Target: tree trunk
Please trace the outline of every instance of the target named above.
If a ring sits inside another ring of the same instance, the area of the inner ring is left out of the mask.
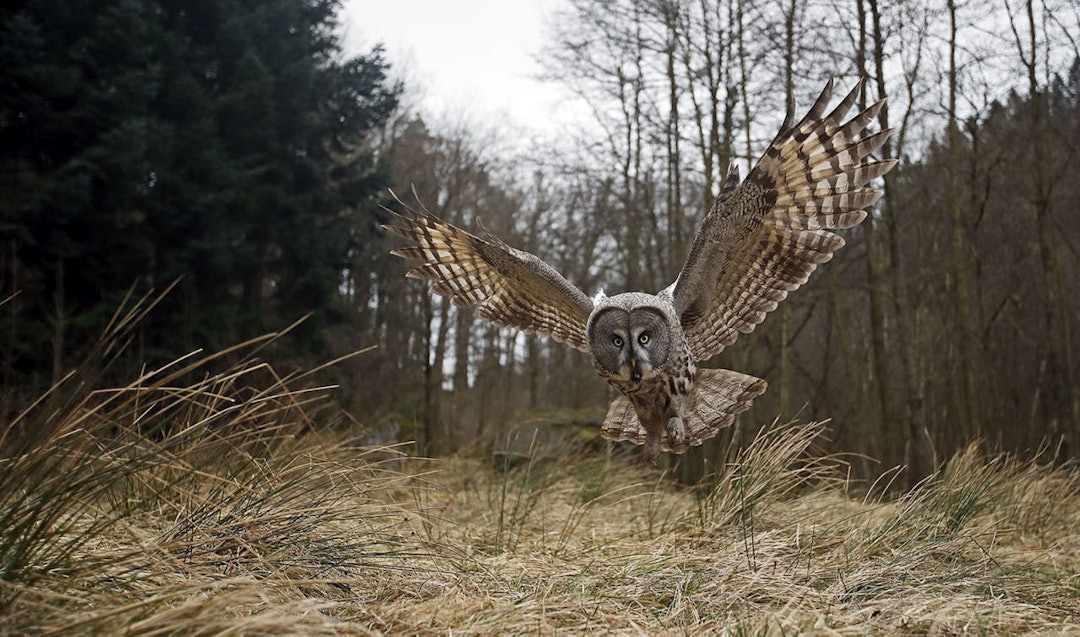
[[[954,0],[948,0],[950,23],[947,125],[948,155],[948,181],[946,199],[952,226],[951,243],[952,276],[951,283],[953,310],[951,328],[959,346],[950,362],[949,368],[956,371],[960,387],[953,387],[957,399],[954,408],[961,438],[955,442],[958,446],[980,435],[980,415],[975,395],[974,362],[972,331],[975,314],[972,307],[971,278],[965,212],[960,201],[961,141],[956,112],[958,81],[956,59],[957,37],[956,8]]]
[[[1034,160],[1034,185],[1031,205],[1036,222],[1042,283],[1045,336],[1042,341],[1042,359],[1046,367],[1040,392],[1045,425],[1052,445],[1059,442],[1064,434],[1064,419],[1077,422],[1076,401],[1069,396],[1075,388],[1068,323],[1059,316],[1063,304],[1062,284],[1058,266],[1058,248],[1052,208],[1052,180],[1049,175],[1052,160],[1047,149],[1047,126],[1049,111],[1046,91],[1040,89],[1037,72],[1037,40],[1033,0],[1027,0],[1025,7],[1029,31],[1029,52],[1026,57],[1018,34],[1016,35],[1018,51],[1027,71],[1030,100],[1030,136],[1032,140]],[[1066,456],[1069,449],[1062,449]]]
[[[907,287],[903,281],[901,257],[898,236],[899,228],[895,218],[895,170],[884,175],[884,193],[881,206],[881,223],[886,235],[888,279],[893,299],[894,349],[899,350],[900,376],[890,378],[891,397],[904,396],[905,400],[894,400],[888,405],[891,417],[897,424],[903,456],[902,461],[906,468],[907,487],[910,488],[928,472],[921,449],[921,441],[913,420],[921,399],[919,392],[913,391],[912,373],[915,339],[910,329],[910,323]],[[875,73],[877,77],[878,99],[885,99],[887,95],[884,64],[885,54],[885,43],[881,25],[881,15],[879,0],[868,0],[872,18]],[[881,147],[881,157],[888,158],[900,155],[901,148],[897,147],[895,156],[892,137]],[[882,129],[889,129],[889,110],[887,102],[881,109],[878,118]]]
[[[441,296],[438,318],[437,336],[434,347],[432,368],[428,379],[431,395],[429,400],[430,420],[425,424],[431,424],[428,433],[428,441],[432,449],[431,453],[441,453],[448,450],[449,440],[441,412],[441,406],[442,386],[444,377],[443,373],[450,323],[449,309],[452,303],[446,298]]]
[[[55,275],[55,281],[53,293],[53,302],[54,318],[52,346],[52,380],[54,384],[60,380],[64,373],[63,364],[66,335],[66,315],[64,277],[64,264],[63,260],[58,260]]]
[[[891,428],[887,425],[892,417],[891,382],[888,366],[888,342],[886,310],[886,293],[883,272],[886,268],[878,236],[878,222],[872,209],[861,226],[865,232],[866,266],[870,323],[872,385],[875,391],[873,404],[868,415],[871,422],[875,422],[875,432],[878,459],[888,468],[901,461],[892,450],[896,448],[895,441],[888,440]],[[867,34],[866,27],[866,9],[865,0],[856,0],[859,25],[856,55],[856,68],[862,79],[867,79],[866,60]],[[863,110],[866,106],[866,90],[859,98],[859,108]]]

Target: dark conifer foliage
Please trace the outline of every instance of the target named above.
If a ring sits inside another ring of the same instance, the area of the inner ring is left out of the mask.
[[[302,335],[310,347],[322,326],[335,319],[334,300],[346,254],[351,211],[368,205],[384,184],[367,140],[395,108],[399,87],[389,80],[381,49],[344,60],[335,28],[338,2],[330,0],[89,0],[59,3],[32,1],[6,3],[0,14],[0,269],[4,295],[17,294],[1,310],[0,367],[7,378],[49,382],[75,361],[81,347],[98,333],[129,287],[143,290],[183,279],[143,330],[142,360],[158,362],[197,347],[217,348],[288,324],[310,311],[313,315]]]

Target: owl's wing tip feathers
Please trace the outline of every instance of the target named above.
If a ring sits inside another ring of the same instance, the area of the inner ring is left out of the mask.
[[[722,193],[700,229],[674,290],[674,300],[696,361],[710,358],[740,335],[752,331],[787,293],[804,283],[817,264],[825,262],[842,244],[830,230],[848,228],[863,220],[882,192],[866,184],[888,173],[898,162],[892,158],[870,161],[870,155],[884,145],[893,131],[889,129],[869,134],[867,128],[882,110],[884,99],[845,119],[867,85],[863,78],[825,115],[834,84],[831,78],[804,117],[796,124],[789,126],[790,117],[754,168],[735,190]]]
[[[391,191],[402,212],[389,211],[397,223],[382,225],[387,232],[409,241],[409,245],[394,248],[390,254],[411,261],[419,261],[405,272],[407,278],[432,280],[431,292],[448,297],[456,307],[477,306],[480,317],[500,325],[552,336],[558,341],[580,350],[588,350],[584,329],[592,304],[589,298],[549,265],[534,255],[511,247],[490,233],[487,239],[476,236],[441,219],[422,206],[419,211],[405,204]]]

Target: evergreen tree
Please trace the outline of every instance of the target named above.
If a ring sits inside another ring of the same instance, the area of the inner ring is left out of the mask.
[[[131,285],[162,287],[182,276],[182,283],[144,328],[143,356],[157,363],[196,347],[219,347],[289,323],[311,311],[304,345],[310,345],[329,320],[346,255],[350,208],[367,203],[385,183],[364,144],[395,108],[399,88],[388,81],[381,50],[343,60],[334,25],[339,3],[331,0],[276,0],[270,1],[84,0],[76,3],[14,2],[0,10],[0,169],[5,186],[0,195],[0,264],[5,294],[19,293],[3,307],[3,373],[43,381],[62,373],[80,347],[96,335]]]

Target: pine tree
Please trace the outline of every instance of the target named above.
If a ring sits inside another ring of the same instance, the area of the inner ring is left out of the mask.
[[[220,347],[313,314],[303,345],[315,343],[321,327],[333,320],[333,302],[346,258],[349,210],[367,204],[385,184],[364,144],[395,108],[399,88],[388,80],[381,50],[343,61],[335,27],[338,1],[139,0],[81,0],[59,9],[52,3],[25,1],[0,9],[0,161],[5,187],[0,194],[0,268],[5,296],[18,291],[17,298],[3,306],[3,373],[8,378],[44,381],[63,373],[85,343],[95,336],[130,286],[161,288],[182,276],[182,282],[143,329],[141,359],[159,363],[197,347]]]

